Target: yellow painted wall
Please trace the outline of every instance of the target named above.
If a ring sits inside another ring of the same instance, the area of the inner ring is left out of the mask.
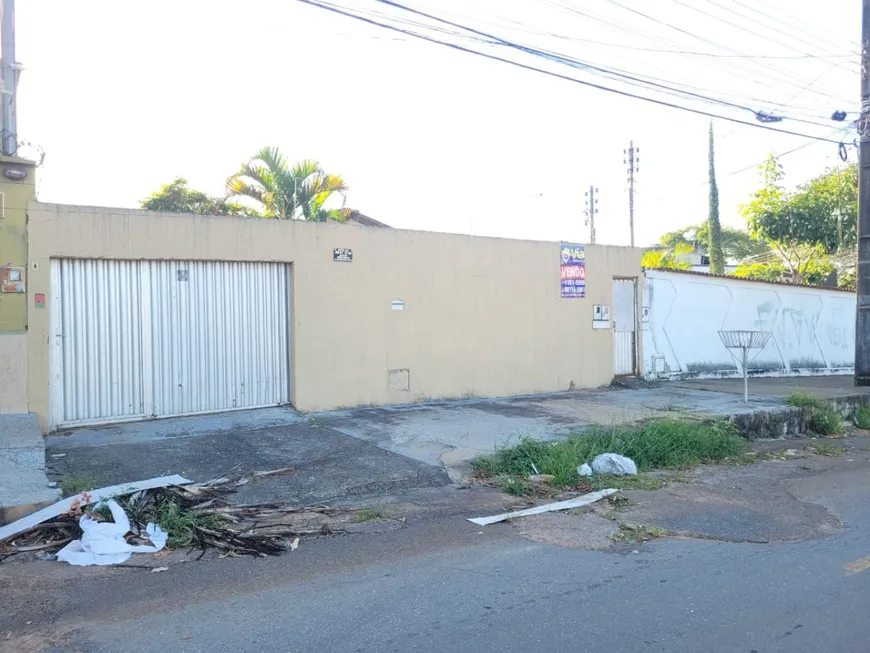
[[[257,261],[276,261],[292,263],[292,402],[299,410],[310,411],[370,404],[392,404],[466,395],[502,396],[600,386],[613,380],[612,331],[592,329],[592,304],[611,304],[613,277],[641,277],[641,249],[587,245],[587,298],[562,300],[559,295],[559,244],[333,224],[247,218],[179,215],[130,210],[30,203],[30,251],[29,320],[30,406],[46,428],[49,405],[49,307],[34,308],[33,295],[42,292],[49,301],[49,262],[51,257]],[[389,369],[409,369],[410,391],[390,389]],[[333,248],[352,248],[353,263],[333,262]],[[392,300],[404,301],[405,311],[391,311]]]
[[[26,333],[0,333],[0,414],[9,413],[23,413],[28,411],[28,396],[27,360],[28,352],[27,344],[28,338]]]
[[[13,157],[0,156],[0,192],[4,192],[5,206],[4,216],[0,218],[0,267],[9,265],[25,269],[24,279],[27,280],[27,204],[35,197],[35,166],[33,162]],[[27,327],[27,299],[26,294],[0,293],[0,333],[23,332]],[[26,170],[28,176],[22,181],[12,181],[3,176],[3,170],[8,167]]]
[[[35,166],[33,162],[13,157],[0,156],[0,191],[4,196],[4,209],[0,221],[0,267],[22,268],[24,283],[28,282],[27,268],[27,205],[35,196]],[[20,293],[0,293],[0,414],[28,412],[27,392],[27,295]],[[12,181],[2,174],[7,167],[26,171],[27,175],[23,181]]]

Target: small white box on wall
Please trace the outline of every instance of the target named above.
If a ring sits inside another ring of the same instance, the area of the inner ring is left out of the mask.
[[[593,308],[593,324],[592,322],[593,329],[610,329],[610,307],[607,305],[594,305]]]

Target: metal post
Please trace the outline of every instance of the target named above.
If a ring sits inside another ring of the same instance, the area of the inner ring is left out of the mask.
[[[743,347],[742,350],[743,378],[744,376],[744,399],[745,403],[748,403],[748,347]]]
[[[859,164],[858,219],[857,301],[855,356],[855,386],[870,386],[870,0],[862,0],[861,109],[858,125],[860,141]]]
[[[2,139],[0,139],[0,151],[6,155],[14,155],[17,151],[17,133],[16,98],[18,73],[15,58],[15,39],[14,0],[2,0],[2,15],[0,15],[0,51],[3,87],[0,102],[2,109]]]

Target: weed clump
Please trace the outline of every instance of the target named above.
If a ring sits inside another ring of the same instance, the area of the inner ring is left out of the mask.
[[[579,480],[576,468],[602,453],[617,453],[633,459],[641,472],[657,469],[681,469],[707,462],[714,462],[743,453],[747,446],[746,440],[739,436],[735,425],[723,420],[699,421],[684,419],[657,419],[642,425],[593,429],[561,441],[545,442],[528,438],[515,445],[503,448],[491,456],[477,458],[471,463],[480,475],[487,477],[503,476],[513,478],[523,478],[535,472],[554,475],[553,485],[576,485]],[[648,481],[651,487],[655,481]]]

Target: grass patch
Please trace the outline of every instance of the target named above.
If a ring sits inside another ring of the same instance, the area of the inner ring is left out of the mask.
[[[743,453],[723,459],[722,464],[729,466],[742,466],[749,465],[771,458],[768,454],[762,452],[748,451]]]
[[[355,516],[355,521],[359,523],[381,519],[385,516],[385,509],[382,507],[368,507],[358,510]]]
[[[605,501],[617,511],[624,511],[636,506],[639,503],[620,493],[619,493],[606,497]]]
[[[527,484],[516,478],[511,477],[506,479],[502,485],[502,491],[517,496],[522,496],[528,494],[529,488]]]
[[[787,400],[788,404],[802,409],[807,417],[810,430],[815,433],[822,435],[831,435],[844,432],[842,419],[838,412],[826,402],[811,394],[801,391],[797,391],[790,394]]]
[[[826,403],[814,395],[803,391],[795,391],[790,394],[786,401],[787,404],[796,407],[808,409],[822,409],[826,407]]]
[[[97,487],[96,481],[90,477],[80,476],[74,476],[63,480],[61,484],[61,489],[64,497],[69,497],[93,490]]]
[[[834,457],[842,456],[845,453],[841,446],[825,443],[818,443],[813,445],[815,452],[820,455]]]
[[[865,406],[858,409],[855,415],[854,419],[856,427],[863,430],[870,430],[870,407]]]
[[[534,472],[532,464],[543,474],[552,474],[555,478],[553,485],[576,485],[580,480],[576,470],[579,465],[590,461],[600,453],[616,453],[632,458],[641,472],[661,468],[679,469],[691,467],[700,463],[717,461],[743,453],[748,445],[738,434],[736,426],[725,421],[700,421],[669,419],[658,419],[639,426],[633,426],[596,429],[566,440],[554,442],[543,442],[532,439],[523,439],[519,444],[501,449],[491,456],[478,458],[471,463],[480,475],[491,477],[502,476],[522,478]]]
[[[812,431],[821,435],[832,435],[842,433],[844,429],[842,419],[838,412],[831,407],[826,407],[820,410],[814,410],[811,416],[809,425]]]
[[[196,527],[211,528],[221,527],[225,523],[224,519],[215,514],[186,509],[173,501],[166,501],[160,504],[154,516],[157,524],[168,534],[167,547],[172,548],[183,548],[193,546],[195,539]]]
[[[610,488],[625,490],[656,490],[662,488],[665,484],[666,478],[647,474],[640,473],[635,476],[594,475],[593,477],[583,480],[588,482],[592,490],[598,490]]]
[[[669,531],[657,527],[641,524],[619,523],[619,531],[610,535],[610,539],[615,542],[634,542],[639,543],[662,537],[669,535]]]

